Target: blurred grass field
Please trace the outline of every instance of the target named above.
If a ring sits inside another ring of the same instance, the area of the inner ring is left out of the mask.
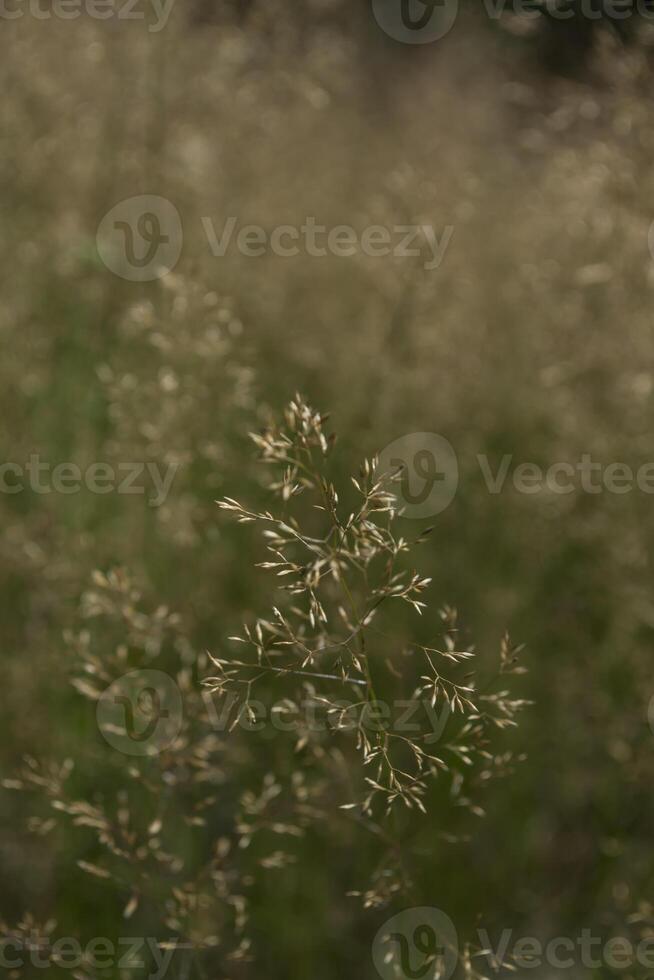
[[[423,891],[467,929],[477,921],[529,935],[576,935],[584,926],[619,932],[651,895],[650,798],[654,758],[648,715],[654,630],[651,499],[647,494],[489,494],[480,477],[476,454],[541,464],[592,458],[637,467],[654,459],[652,307],[654,264],[647,242],[652,213],[654,128],[648,41],[625,50],[601,37],[588,76],[574,80],[544,73],[514,36],[468,19],[437,52],[401,50],[373,35],[369,48],[327,26],[300,36],[282,7],[246,28],[230,23],[192,25],[179,7],[164,32],[151,35],[143,24],[22,19],[2,24],[0,71],[4,93],[0,126],[2,459],[22,465],[35,452],[53,465],[152,461],[179,466],[169,497],[157,510],[139,495],[0,493],[2,641],[5,668],[1,752],[3,776],[9,777],[24,756],[81,758],[75,778],[90,798],[118,791],[119,775],[98,763],[103,747],[92,710],[69,685],[73,656],[68,636],[94,569],[127,568],[152,611],[162,604],[179,613],[191,648],[221,653],[241,622],[269,607],[259,537],[226,521],[213,501],[225,495],[269,506],[248,436],[300,390],[339,433],[332,478],[345,481],[362,460],[409,432],[440,432],[456,449],[461,477],[456,499],[434,522],[405,521],[407,537],[436,524],[417,559],[435,595],[419,626],[421,637],[434,635],[439,604],[455,604],[485,666],[494,658],[505,629],[527,648],[519,695],[534,701],[510,740],[528,759],[488,795],[484,820],[446,811],[432,814],[421,830]],[[328,825],[311,828],[295,867],[255,883],[255,963],[235,966],[234,977],[372,977],[370,942],[381,920],[344,895],[361,886],[367,851]],[[33,802],[2,790],[0,805],[1,917],[13,921],[29,908],[41,921],[54,916],[63,935],[123,935],[125,896],[101,887],[91,892],[76,860],[94,860],[93,842],[65,831],[34,838],[27,825]],[[454,227],[452,242],[436,271],[403,258],[212,255],[202,231],[203,216],[221,224],[227,215],[270,228],[315,216],[326,226],[431,222]],[[95,242],[99,222],[119,200],[154,193],[174,202],[182,217],[185,245],[175,272],[150,285],[123,281],[104,267]],[[285,760],[274,746],[255,751],[241,746],[243,788]],[[128,933],[155,928],[140,909]],[[461,833],[468,842],[446,845],[441,833]],[[410,627],[398,611],[395,626],[403,635]]]

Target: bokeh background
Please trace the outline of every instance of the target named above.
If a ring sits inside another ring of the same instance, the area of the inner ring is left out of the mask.
[[[333,472],[344,479],[365,458],[409,432],[438,432],[451,442],[460,461],[459,491],[420,553],[420,571],[434,578],[425,631],[434,631],[439,604],[457,605],[482,660],[494,657],[505,629],[527,648],[520,695],[534,701],[510,741],[527,759],[488,796],[484,820],[434,812],[424,834],[423,894],[466,928],[513,929],[520,935],[577,936],[583,927],[620,935],[648,920],[653,868],[651,844],[654,737],[648,723],[654,626],[651,497],[645,494],[488,494],[475,455],[542,464],[592,458],[636,467],[654,459],[653,266],[647,237],[654,214],[652,69],[650,25],[629,22],[620,34],[604,21],[528,21],[508,9],[498,21],[463,3],[454,30],[433,45],[403,45],[383,34],[364,0],[236,3],[178,0],[163,31],[148,31],[149,21],[38,19],[31,14],[1,23],[0,222],[2,458],[23,465],[34,452],[51,463],[156,461],[180,466],[170,494],[157,510],[139,495],[0,493],[0,584],[3,691],[0,750],[3,776],[10,777],[25,756],[79,759],[79,788],[90,797],[116,792],[121,776],[96,762],[104,750],[92,708],[69,684],[80,604],[94,569],[127,568],[153,610],[162,604],[179,613],[192,649],[220,652],[243,619],[270,606],[269,585],[252,565],[263,557],[259,538],[224,520],[213,501],[219,496],[267,500],[248,437],[299,390],[330,417],[339,439]],[[365,910],[345,893],[362,885],[353,841],[322,824],[307,835],[298,865],[259,885],[253,912],[256,961],[233,967],[233,977],[303,978],[373,977],[369,944],[385,912]],[[0,914],[11,921],[30,909],[41,921],[55,917],[61,935],[123,935],[125,896],[89,882],[75,861],[94,859],[93,837],[63,829],[47,837],[29,834],[33,801],[4,790],[0,798]],[[407,258],[212,255],[201,228],[203,215],[220,226],[228,215],[269,228],[314,216],[325,226],[424,223],[455,227],[452,241],[438,270]],[[151,284],[125,281],[104,266],[95,241],[99,222],[120,200],[142,194],[160,194],[176,205],[184,226],[184,249],[174,272]],[[242,784],[274,767],[274,752],[248,753]],[[127,934],[155,928],[140,909]],[[447,844],[442,832],[455,830],[466,840]]]

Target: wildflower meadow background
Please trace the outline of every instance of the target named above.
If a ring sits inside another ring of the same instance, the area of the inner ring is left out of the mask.
[[[651,839],[654,768],[652,524],[654,208],[651,21],[635,7],[621,24],[572,3],[573,21],[461,2],[444,37],[419,45],[396,38],[380,2],[179,0],[169,5],[52,4],[4,6],[0,15],[0,204],[1,358],[0,581],[3,708],[0,724],[0,909],[4,976],[200,980],[488,977],[516,968],[511,949],[522,938],[617,937],[636,945],[654,936]],[[576,955],[573,966],[517,963],[534,976],[648,976],[651,963]],[[488,961],[504,930],[512,931],[503,965]]]

